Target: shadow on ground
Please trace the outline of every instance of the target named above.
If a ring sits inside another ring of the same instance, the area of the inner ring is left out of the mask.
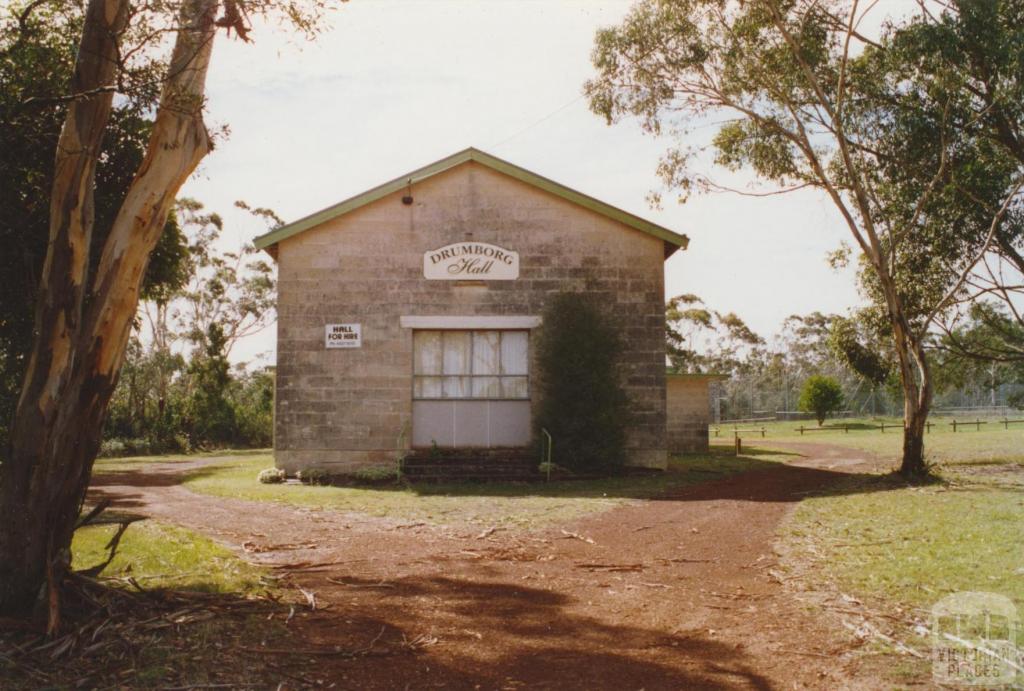
[[[359,593],[346,610],[350,625],[339,629],[337,612],[314,612],[303,618],[297,629],[315,647],[327,645],[366,650],[368,640],[380,635],[371,648],[375,655],[401,654],[407,657],[390,662],[371,656],[325,663],[310,656],[307,675],[366,688],[426,688],[442,682],[446,688],[504,688],[679,689],[774,688],[767,678],[751,668],[742,649],[718,642],[707,631],[671,633],[626,625],[615,625],[579,613],[579,603],[563,594],[509,583],[435,577],[403,578],[384,584],[349,578],[337,590],[317,592],[327,601]],[[415,614],[425,604],[432,610],[428,628],[422,625]]]
[[[889,474],[845,472],[789,464],[764,458],[802,458],[801,454],[790,450],[750,447],[748,454],[738,456],[717,449],[694,464],[687,456],[673,459],[667,471],[617,474],[608,476],[533,482],[391,483],[363,487],[368,491],[413,493],[422,496],[482,497],[507,497],[622,498],[678,501],[728,499],[768,502],[795,502],[809,495],[830,496],[892,490],[908,486],[897,477]],[[94,475],[90,487],[90,498],[97,500],[116,494],[116,504],[124,509],[141,506],[141,498],[125,491],[124,487],[159,488],[176,486],[188,481],[214,476],[219,472],[217,462],[198,466],[178,467],[169,465],[127,469]],[[288,486],[281,486],[282,500],[287,501]]]
[[[24,651],[7,659],[11,666],[0,665],[0,681],[5,689],[26,689],[73,684],[161,686],[186,688],[255,686],[261,688],[331,685],[369,690],[403,688],[498,689],[631,688],[772,689],[777,687],[750,666],[742,649],[716,641],[706,632],[665,633],[637,626],[611,625],[575,611],[573,597],[510,583],[431,577],[399,579],[382,588],[378,582],[347,578],[333,590],[318,590],[319,609],[288,616],[288,606],[223,595],[209,601],[167,593],[176,606],[156,606],[166,598],[157,591],[140,599],[137,613],[132,605],[120,608],[110,626],[97,627],[89,646],[73,646],[55,657],[47,647],[38,655],[27,651],[45,639],[34,631],[0,630],[0,643]],[[137,644],[127,645],[117,637],[128,632]],[[216,626],[205,624],[215,616]]]

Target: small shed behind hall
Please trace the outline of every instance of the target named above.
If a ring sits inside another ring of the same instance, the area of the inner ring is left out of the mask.
[[[669,454],[706,452],[709,448],[708,428],[711,421],[711,409],[710,390],[712,382],[729,378],[725,375],[717,374],[683,374],[667,373],[666,378],[666,413],[667,441]]]

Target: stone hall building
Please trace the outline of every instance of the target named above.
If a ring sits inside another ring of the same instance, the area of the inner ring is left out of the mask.
[[[629,464],[664,469],[670,449],[666,412],[664,260],[687,245],[688,238],[476,149],[469,148],[257,238],[254,244],[272,255],[278,263],[278,335],[275,428],[276,465],[291,472],[314,467],[337,473],[392,464],[404,448],[526,448],[534,443],[533,415],[538,403],[533,349],[548,299],[561,292],[584,292],[598,297],[620,329],[625,347],[621,371],[632,414],[627,444]],[[706,421],[701,431],[690,425],[707,448]]]

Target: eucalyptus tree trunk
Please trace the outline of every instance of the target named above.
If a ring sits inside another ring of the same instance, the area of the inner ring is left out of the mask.
[[[119,375],[145,269],[178,190],[211,146],[201,115],[206,74],[215,28],[216,0],[184,0],[177,35],[147,151],[107,237],[91,285],[88,262],[93,222],[93,183],[101,140],[109,119],[118,67],[118,38],[128,19],[130,0],[89,0],[72,86],[75,97],[69,105],[58,146],[52,195],[49,245],[37,297],[36,334],[0,475],[0,615],[21,615],[32,609],[45,583],[49,585],[51,630],[58,620],[58,589],[70,563],[70,544],[98,450],[107,408]]]
[[[899,473],[909,479],[924,477],[927,471],[924,455],[924,437],[927,419],[930,412],[933,392],[930,370],[924,345],[909,323],[895,284],[887,270],[878,270],[878,275],[887,306],[894,339],[904,398],[904,422],[902,456]]]
[[[930,372],[923,346],[919,341],[909,339],[902,348],[898,347],[901,379],[903,383],[904,401],[904,426],[901,464],[899,470],[900,474],[909,479],[921,478],[927,474],[927,466],[924,455],[924,438],[927,420],[931,407],[933,391]]]

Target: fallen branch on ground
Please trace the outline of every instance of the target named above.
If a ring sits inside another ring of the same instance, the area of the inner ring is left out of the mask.
[[[630,572],[643,571],[646,565],[640,563],[634,564],[612,564],[590,563],[577,563],[573,565],[577,568],[585,568],[591,570],[601,570],[611,572]]]
[[[585,542],[589,544],[596,544],[595,541],[588,537],[580,535],[580,534],[562,529],[561,532],[564,537],[561,539],[576,539]]]
[[[387,583],[383,581],[373,584],[365,584],[349,583],[339,579],[328,577],[326,580],[330,582],[348,587],[359,588],[396,588],[394,584]]]

